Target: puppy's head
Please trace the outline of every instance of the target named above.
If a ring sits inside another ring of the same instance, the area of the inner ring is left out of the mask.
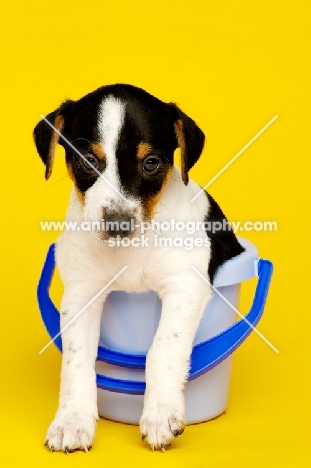
[[[37,150],[46,167],[46,180],[51,176],[56,145],[61,144],[65,150],[68,173],[74,183],[78,198],[83,206],[85,221],[128,221],[132,219],[137,222],[150,220],[172,172],[174,151],[179,146],[181,150],[182,177],[183,183],[188,184],[188,172],[200,157],[204,143],[204,134],[191,118],[184,114],[175,104],[163,102],[139,88],[128,85],[117,84],[100,88],[77,101],[66,100],[58,109],[46,116],[46,120],[41,120],[34,129],[34,137]],[[114,234],[130,235],[125,228],[122,232],[115,230]]]

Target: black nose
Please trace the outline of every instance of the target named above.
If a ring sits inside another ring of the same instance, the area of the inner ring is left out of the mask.
[[[107,234],[111,237],[115,237],[119,236],[122,238],[128,236],[132,230],[132,219],[127,215],[119,215],[112,214],[105,216],[105,230]]]

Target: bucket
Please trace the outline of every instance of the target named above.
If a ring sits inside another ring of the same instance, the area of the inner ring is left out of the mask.
[[[206,308],[195,337],[191,356],[189,377],[185,387],[186,417],[187,424],[199,423],[217,417],[226,410],[228,400],[232,362],[232,353],[250,334],[262,315],[273,269],[271,261],[259,259],[256,247],[248,241],[242,238],[238,239],[246,251],[221,265],[213,284],[216,289]],[[101,321],[100,340],[96,365],[98,394],[98,411],[101,416],[116,421],[138,425],[143,409],[143,396],[145,389],[144,372],[146,355],[154,337],[161,314],[161,301],[154,291],[143,293],[131,294],[119,291],[109,293],[105,303]],[[49,249],[38,287],[38,301],[43,321],[51,338],[60,332],[59,314],[49,296],[49,289],[55,266],[55,244]],[[238,308],[241,282],[258,275],[258,281],[252,306],[245,318],[236,322],[236,313],[233,308]],[[61,350],[61,336],[53,342]]]

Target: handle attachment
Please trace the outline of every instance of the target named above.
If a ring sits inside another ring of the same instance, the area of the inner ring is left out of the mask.
[[[259,259],[258,264],[258,281],[252,306],[245,318],[238,321],[233,325],[217,335],[199,344],[194,346],[191,357],[191,365],[188,380],[193,380],[213,368],[229,356],[249,335],[262,316],[268,292],[274,265],[268,260]],[[37,296],[42,318],[51,339],[60,332],[60,316],[49,295],[49,290],[55,267],[55,244],[52,244],[49,249],[39,282],[37,292]],[[98,359],[107,363],[123,367],[137,369],[145,369],[146,355],[134,355],[113,351],[99,345],[98,350]],[[102,389],[114,392],[140,395],[145,393],[145,382],[118,379],[97,374],[97,386]],[[54,341],[57,348],[62,351],[61,335]]]

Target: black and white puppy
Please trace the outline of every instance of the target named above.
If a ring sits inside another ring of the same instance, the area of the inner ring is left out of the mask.
[[[61,306],[61,328],[65,327],[126,264],[127,269],[62,334],[63,350],[59,406],[54,420],[48,429],[46,443],[51,450],[68,452],[77,449],[86,450],[92,445],[98,417],[94,363],[96,359],[101,315],[105,298],[111,290],[121,290],[129,292],[156,291],[162,300],[162,313],[160,323],[147,357],[144,407],[140,422],[141,434],[152,448],[165,449],[185,428],[185,409],[183,391],[187,376],[193,339],[212,290],[193,270],[194,265],[211,283],[220,265],[244,251],[231,230],[213,232],[204,227],[204,221],[222,221],[226,219],[216,202],[206,193],[201,194],[194,202],[190,202],[200,189],[188,176],[188,172],[200,157],[204,144],[204,134],[194,121],[182,112],[175,104],[163,102],[141,89],[125,84],[103,86],[77,101],[68,100],[46,117],[54,129],[44,119],[35,126],[34,137],[37,150],[46,167],[46,178],[50,178],[57,142],[65,148],[67,169],[74,185],[67,214],[67,221],[135,221],[135,226],[147,221],[201,222],[192,237],[204,239],[191,249],[173,246],[159,248],[154,245],[155,237],[165,235],[160,231],[151,230],[145,233],[149,246],[110,247],[109,238],[118,235],[122,238],[135,236],[138,231],[121,228],[97,232],[89,231],[63,232],[57,243],[56,260],[65,288]],[[174,166],[173,157],[177,146],[181,152],[181,170]],[[190,237],[187,232],[165,231],[166,237]]]

